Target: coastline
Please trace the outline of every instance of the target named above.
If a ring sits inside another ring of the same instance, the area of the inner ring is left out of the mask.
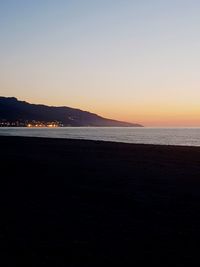
[[[59,266],[92,266],[110,264],[132,265],[137,262],[144,263],[152,263],[158,266],[189,266],[194,260],[199,263],[200,217],[200,147],[133,144],[99,141],[29,137],[0,136],[1,187],[2,209],[3,216],[1,222],[2,235],[1,247],[10,249],[13,243],[19,251],[17,258],[9,259],[18,264],[37,266],[41,264]]]

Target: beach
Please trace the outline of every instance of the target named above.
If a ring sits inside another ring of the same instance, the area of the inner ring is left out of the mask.
[[[6,260],[8,265],[17,266],[90,266],[119,265],[124,266],[138,264],[154,264],[154,266],[199,266],[200,234],[200,147],[147,145],[118,143],[111,142],[41,138],[0,136],[0,142],[1,182],[0,186],[1,206],[0,234],[1,250],[5,252],[0,261]]]

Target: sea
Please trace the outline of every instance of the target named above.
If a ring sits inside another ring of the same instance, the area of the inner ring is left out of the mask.
[[[2,127],[0,130],[0,136],[14,136],[37,137],[59,138],[70,139],[99,140],[103,141],[122,142],[126,143],[147,144],[172,145],[191,146],[200,146],[200,128],[154,128],[144,127],[140,128],[130,127],[70,127],[48,128],[33,128],[7,127]]]

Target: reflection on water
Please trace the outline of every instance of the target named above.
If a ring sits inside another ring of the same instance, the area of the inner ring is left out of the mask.
[[[126,128],[116,127],[75,127],[64,127],[62,128],[55,128],[51,129],[47,128],[0,128],[0,135],[21,136],[47,137],[52,138],[69,138],[78,139],[99,140],[120,142],[133,143],[153,144],[176,145],[200,146],[200,128],[135,128],[131,127]]]

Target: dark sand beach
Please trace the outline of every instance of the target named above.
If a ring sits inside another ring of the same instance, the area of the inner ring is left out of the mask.
[[[1,168],[0,193],[1,200],[0,241],[2,256],[0,260],[3,266],[100,266],[110,265],[133,266],[149,265],[160,266],[199,266],[200,262],[199,252],[200,248],[200,148],[167,146],[140,145],[93,141],[14,137],[0,137],[0,164]]]

